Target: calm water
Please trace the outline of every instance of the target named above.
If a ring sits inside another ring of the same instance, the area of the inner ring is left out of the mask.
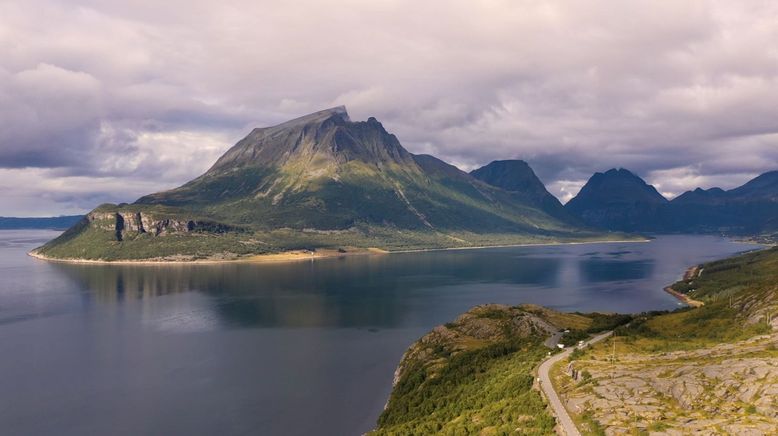
[[[678,278],[687,266],[756,247],[703,236],[666,236],[649,243],[626,243],[435,252],[323,260],[293,264],[170,266],[106,266],[53,264],[29,258],[24,254],[57,234],[49,231],[0,231],[0,425],[4,434],[322,434],[343,435],[360,434],[372,427],[389,393],[394,368],[406,347],[433,326],[446,322],[474,305],[484,303],[537,303],[564,310],[629,312],[677,307],[677,301],[662,291],[662,287]]]

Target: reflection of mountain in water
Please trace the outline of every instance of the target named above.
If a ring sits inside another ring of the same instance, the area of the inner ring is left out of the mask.
[[[653,259],[632,260],[609,260],[593,258],[579,260],[579,265],[581,276],[584,280],[590,283],[646,279],[651,276],[655,268],[655,264]]]
[[[386,327],[402,324],[400,318],[407,315],[407,306],[442,292],[457,292],[466,283],[495,283],[552,286],[559,282],[561,259],[548,257],[514,257],[509,253],[488,255],[465,252],[441,252],[368,257],[353,257],[312,262],[281,264],[245,264],[231,263],[207,265],[79,265],[57,264],[57,268],[80,284],[98,302],[111,303],[135,300],[153,300],[157,297],[194,291],[205,297],[222,322],[229,325],[247,327],[301,327],[318,326],[363,327],[371,326]],[[152,304],[173,304],[162,298]]]

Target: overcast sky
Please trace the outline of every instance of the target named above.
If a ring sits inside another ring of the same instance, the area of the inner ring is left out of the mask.
[[[507,1],[332,0],[324,1],[106,1],[0,0],[0,215],[54,215],[86,212],[102,202],[131,202],[144,194],[176,186],[202,173],[217,157],[254,127],[265,126],[331,106],[346,104],[353,121],[375,116],[413,153],[431,153],[468,171],[496,159],[519,158],[528,161],[555,196],[566,202],[593,172],[616,167],[629,168],[670,197],[698,186],[731,188],[778,166],[778,2],[770,1]]]

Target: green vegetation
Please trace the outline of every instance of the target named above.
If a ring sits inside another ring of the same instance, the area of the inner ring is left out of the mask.
[[[697,308],[683,308],[670,313],[657,312],[641,314],[627,326],[618,328],[615,332],[617,336],[624,336],[632,340],[640,338],[651,340],[650,350],[665,350],[706,346],[722,342],[733,342],[769,332],[771,328],[767,323],[767,317],[775,312],[777,302],[776,276],[778,272],[778,249],[772,248],[705,264],[698,270],[703,272],[674,284],[672,288],[704,302],[704,306]]]
[[[388,251],[457,248],[521,244],[541,244],[608,239],[599,237],[561,238],[551,238],[528,234],[512,233],[479,234],[470,232],[433,232],[421,230],[404,230],[388,227],[362,225],[339,231],[296,230],[287,228],[263,231],[242,230],[219,232],[196,231],[192,232],[173,232],[162,235],[126,233],[121,241],[117,240],[115,231],[95,225],[81,224],[43,246],[39,251],[43,255],[63,259],[117,260],[135,260],[169,258],[194,259],[218,258],[227,259],[305,249],[329,249],[351,251],[355,249],[379,248]]]
[[[578,312],[575,314],[583,317],[589,321],[583,326],[579,326],[570,330],[562,335],[559,342],[567,347],[576,345],[579,341],[583,341],[589,338],[592,334],[614,329],[628,323],[633,320],[633,315],[623,314],[615,314],[593,313],[585,314]]]
[[[461,353],[449,358],[442,370],[436,371],[426,368],[419,362],[408,368],[409,376],[403,378],[396,386],[387,408],[378,420],[379,429],[370,434],[379,435],[436,434],[504,434],[513,433],[518,426],[523,434],[553,434],[554,420],[548,413],[545,405],[539,394],[531,389],[533,381],[532,370],[542,360],[547,350],[536,340],[513,340],[494,344],[478,349]],[[443,351],[439,358],[447,358]]]
[[[570,346],[596,332],[615,329],[615,339],[571,353],[570,360],[580,372],[580,379],[574,380],[561,369],[567,362],[552,368],[552,379],[558,388],[587,399],[581,413],[572,416],[585,434],[606,434],[605,423],[623,419],[622,429],[640,434],[677,427],[677,421],[685,416],[704,416],[688,406],[694,387],[687,366],[704,375],[704,365],[713,365],[711,370],[723,377],[730,369],[721,363],[724,358],[750,359],[758,365],[763,360],[776,359],[775,346],[765,342],[749,342],[737,350],[721,348],[721,342],[735,342],[772,331],[766,320],[767,314],[778,313],[776,277],[778,270],[778,249],[770,249],[704,265],[702,274],[682,282],[706,303],[703,307],[681,309],[671,312],[650,312],[637,315],[562,313],[538,306],[526,305],[511,308],[495,305],[475,307],[453,322],[437,328],[409,348],[399,367],[397,384],[373,434],[380,435],[431,434],[551,434],[554,423],[537,392],[531,389],[533,371],[548,351],[541,342],[550,333],[539,326],[541,321],[569,331],[560,341]],[[763,419],[757,396],[745,403],[739,399],[742,391],[731,391],[719,378],[701,379],[710,384],[703,393],[735,408],[727,412],[738,422],[737,414]],[[631,383],[639,379],[664,380],[685,376],[691,383],[673,391],[673,384],[659,384],[667,390],[654,394],[657,401],[646,399],[649,407],[623,415],[611,403],[622,398],[646,398],[646,392],[635,394],[633,389],[649,389]],[[674,415],[660,419],[663,413],[650,411],[656,404]],[[624,395],[597,390],[614,384]],[[612,360],[614,340],[618,358]],[[719,346],[716,352],[700,349]],[[666,351],[679,351],[677,358]],[[725,409],[714,408],[719,415]]]
[[[440,434],[552,434],[555,421],[550,415],[538,391],[532,389],[534,370],[550,351],[542,343],[556,329],[575,329],[585,335],[585,330],[622,321],[620,315],[596,314],[591,315],[564,313],[533,305],[510,307],[499,305],[487,305],[473,308],[455,321],[436,328],[409,348],[398,370],[399,377],[385,410],[379,420],[375,435]]]

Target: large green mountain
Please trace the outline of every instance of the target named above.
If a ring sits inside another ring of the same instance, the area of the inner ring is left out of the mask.
[[[631,172],[623,169],[612,169],[604,173],[596,173],[581,190],[579,194],[565,205],[565,209],[591,226],[610,230],[696,233],[707,232],[722,232],[734,234],[755,234],[778,231],[778,171],[764,173],[740,187],[726,191],[719,188],[701,189],[686,192],[670,201],[666,200],[656,189]]]
[[[568,215],[551,211],[528,195],[495,187],[431,156],[410,154],[374,117],[364,122],[352,122],[343,106],[307,115],[272,127],[256,129],[226,152],[206,173],[180,187],[142,197],[132,205],[101,205],[73,228],[38,251],[42,256],[102,259],[236,256],[307,247],[375,247],[392,249],[466,246],[579,239],[599,236],[579,229]]]

